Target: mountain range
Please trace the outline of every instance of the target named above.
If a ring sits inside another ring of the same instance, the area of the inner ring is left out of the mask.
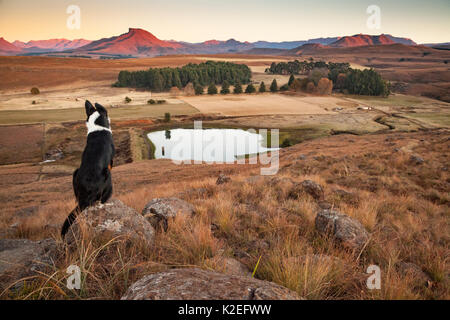
[[[159,39],[151,33],[145,30],[131,27],[128,32],[118,36],[91,41],[83,39],[70,40],[64,39],[37,40],[27,42],[15,41],[11,43],[0,37],[0,55],[51,55],[56,53],[63,56],[121,57],[149,57],[173,54],[204,54],[235,53],[242,52],[259,54],[275,54],[285,51],[308,51],[323,48],[341,48],[365,46],[399,44],[408,45],[417,45],[414,41],[407,38],[395,37],[388,34],[374,35],[359,34],[351,36],[322,38],[298,41],[268,42],[269,41],[243,42],[231,39],[225,41],[211,40],[199,43],[192,43],[176,41],[168,41]]]

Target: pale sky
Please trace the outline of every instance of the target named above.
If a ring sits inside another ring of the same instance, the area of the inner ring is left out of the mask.
[[[359,0],[323,1],[283,0],[272,1],[260,0],[129,0],[61,0],[57,1],[43,0],[0,0],[0,36],[11,42],[15,40],[27,41],[55,38],[65,38],[69,39],[82,38],[91,40],[118,35],[127,32],[129,27],[142,28],[152,33],[160,39],[193,42],[200,42],[212,39],[225,40],[232,38],[242,41],[291,41],[322,37],[342,36],[360,33],[374,34],[387,33],[397,36],[410,38],[419,43],[450,42],[450,0],[399,0],[395,1]],[[378,5],[381,10],[381,29],[368,29],[366,22],[369,16],[366,12],[368,5]],[[68,5],[78,5],[81,13],[80,30],[72,30],[67,27],[67,20],[69,16],[66,12]]]

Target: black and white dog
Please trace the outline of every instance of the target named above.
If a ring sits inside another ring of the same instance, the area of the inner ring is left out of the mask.
[[[77,206],[69,215],[66,219],[62,227],[61,234],[63,238],[76,218],[77,214],[81,212],[86,208],[94,204],[98,201],[104,203],[111,197],[112,191],[111,171],[115,151],[109,117],[105,108],[96,102],[94,107],[87,99],[85,105],[87,120],[86,124],[88,129],[86,146],[82,155],[82,159],[80,167],[73,172],[73,186],[75,195],[77,202]]]

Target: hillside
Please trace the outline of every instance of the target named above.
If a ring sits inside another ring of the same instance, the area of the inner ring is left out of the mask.
[[[448,131],[435,130],[415,133],[386,133],[362,136],[342,135],[305,142],[282,150],[280,170],[276,176],[260,177],[258,166],[232,165],[176,165],[168,160],[141,161],[117,166],[113,169],[114,197],[140,213],[151,199],[175,197],[187,202],[196,212],[194,216],[180,214],[175,220],[169,220],[167,229],[157,229],[152,238],[151,250],[140,252],[138,238],[124,249],[114,241],[105,248],[102,241],[98,246],[89,233],[80,238],[91,253],[98,251],[86,275],[82,298],[121,298],[130,284],[146,275],[169,270],[175,267],[201,268],[227,274],[247,275],[260,262],[254,277],[281,285],[308,299],[447,299],[449,294],[448,262],[445,258],[448,199],[446,182],[449,178],[446,163],[449,148]],[[41,171],[38,166],[19,164],[0,167],[2,177],[0,197],[7,205],[0,221],[0,232],[11,238],[55,238],[57,246],[61,245],[58,235],[60,224],[74,205],[71,187],[71,170],[48,165]],[[316,221],[323,208],[332,208],[360,224],[357,231],[366,230],[371,239],[355,252],[337,239],[320,231]],[[64,283],[67,265],[78,263],[81,246],[36,280],[35,285],[43,288],[41,299],[70,298],[64,285],[44,286],[50,277]],[[387,277],[381,290],[368,290],[365,283],[367,265],[376,264]],[[231,178],[224,183],[215,184],[220,172]],[[10,297],[24,298],[28,291],[10,292]],[[311,189],[302,189],[302,185],[316,186]],[[229,262],[240,267],[228,269]],[[73,130],[69,124],[60,130]],[[128,285],[121,279],[126,275]]]
[[[0,39],[0,55],[12,55],[19,54],[23,52],[23,50],[17,47],[11,43],[7,41],[2,37]]]
[[[149,32],[141,29],[130,28],[128,32],[121,35],[109,38],[104,38],[93,42],[72,51],[78,53],[82,52],[101,53],[122,55],[145,56],[174,53],[176,49],[180,48],[183,46],[175,42],[164,41],[159,39]]]
[[[62,51],[71,49],[75,49],[91,43],[91,40],[79,39],[72,40],[64,39],[50,39],[48,40],[33,40],[26,42],[18,41],[14,41],[13,44],[17,47],[23,49],[28,52],[34,52],[41,51],[45,52],[54,51]]]
[[[92,41],[81,39],[72,40],[62,39],[34,40],[27,42],[15,41],[11,44],[3,44],[4,49],[0,51],[3,55],[28,54],[50,54],[57,51],[59,56],[72,56],[76,55],[85,57],[100,58],[112,57],[116,58],[127,57],[152,57],[161,55],[182,54],[211,54],[234,53],[265,54],[285,54],[304,45],[308,45],[302,49],[312,48],[316,45],[338,48],[394,44],[417,45],[411,39],[382,34],[383,35],[366,35],[362,34],[350,36],[340,37],[317,38],[308,40],[275,42],[263,41],[250,42],[246,41],[239,41],[232,38],[225,41],[213,39],[198,43],[192,43],[180,41],[169,41],[161,40],[151,33],[145,30],[137,28],[129,28],[128,32],[121,35]],[[248,50],[259,49],[254,51]]]

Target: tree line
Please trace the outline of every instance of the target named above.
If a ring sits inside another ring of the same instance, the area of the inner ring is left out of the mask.
[[[250,82],[251,76],[251,69],[246,65],[227,62],[208,61],[200,64],[194,64],[190,63],[182,67],[170,68],[172,67],[158,68],[151,68],[141,71],[120,71],[118,77],[118,81],[113,85],[117,87],[124,87],[145,88],[156,91],[162,91],[169,90],[173,87],[184,88],[189,82],[196,86],[206,86],[210,84],[220,85],[225,81],[233,85],[239,83],[245,84]]]
[[[349,63],[335,63],[331,62],[327,63],[323,61],[301,61],[295,60],[293,61],[276,63],[272,63],[270,67],[266,69],[266,73],[277,74],[308,74],[307,78],[317,86],[320,79],[326,77],[332,81],[335,90],[346,93],[352,94],[378,96],[388,96],[390,93],[389,84],[383,79],[379,73],[372,69],[359,70],[351,68]],[[302,83],[302,87],[306,87],[307,83]]]

